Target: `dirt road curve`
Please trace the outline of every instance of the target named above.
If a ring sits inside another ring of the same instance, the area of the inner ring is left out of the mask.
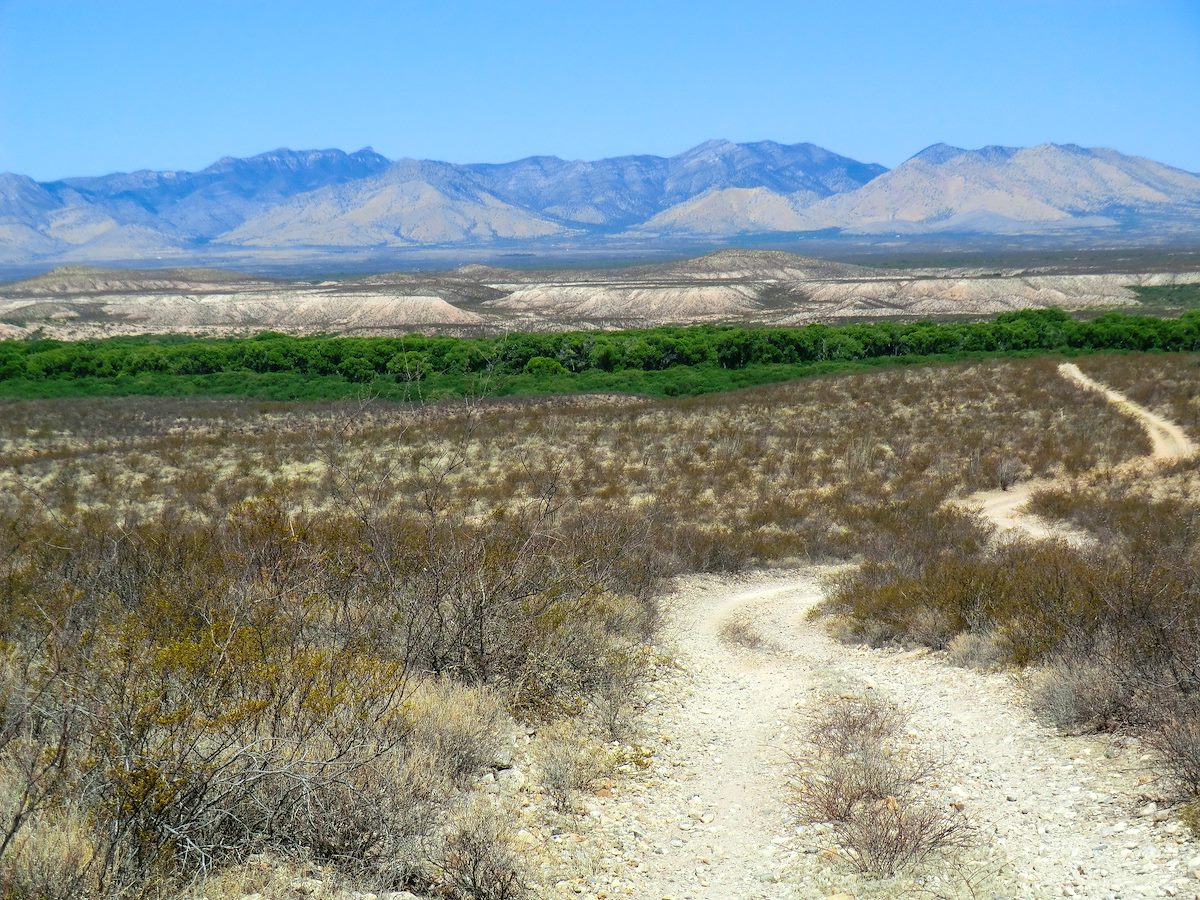
[[[1100,393],[1119,410],[1138,419],[1152,440],[1153,448],[1151,459],[1160,462],[1167,462],[1189,457],[1196,452],[1196,446],[1177,424],[1131,401],[1123,394],[1086,375],[1074,363],[1063,363],[1058,368],[1061,375],[1083,387]]]
[[[667,741],[650,779],[621,796],[597,801],[592,838],[605,862],[587,883],[589,896],[728,900],[844,896],[889,896],[900,887],[866,883],[820,855],[821,835],[793,827],[786,807],[788,759],[805,711],[840,693],[876,690],[912,712],[912,741],[945,754],[948,766],[937,786],[948,802],[960,802],[983,829],[983,848],[967,867],[971,872],[996,871],[973,895],[963,883],[916,887],[935,896],[1127,898],[1197,895],[1200,885],[1200,850],[1174,816],[1152,803],[1153,788],[1137,777],[1145,767],[1135,744],[1092,737],[1063,737],[1035,721],[1010,677],[955,668],[937,654],[844,646],[804,616],[824,595],[828,570],[816,568],[786,575],[762,575],[750,580],[699,578],[685,580],[672,600],[670,639],[687,676],[667,688],[648,727]],[[1180,428],[1064,364],[1059,371],[1086,388],[1102,391],[1119,409],[1142,420],[1154,441],[1153,460],[1173,460],[1196,451]],[[1041,481],[973,498],[998,525],[1045,537],[1051,527],[1018,511]],[[721,639],[721,625],[735,618],[750,625],[767,646],[753,650]]]
[[[1189,457],[1197,452],[1197,447],[1177,424],[1135,403],[1122,394],[1086,375],[1073,363],[1063,363],[1058,368],[1060,375],[1086,389],[1100,393],[1121,412],[1137,419],[1152,441],[1151,455],[1129,461],[1120,468],[1126,470],[1139,470],[1151,465],[1170,462]],[[1073,543],[1086,542],[1087,536],[1067,528],[1060,523],[1049,523],[1022,510],[1036,491],[1055,486],[1050,479],[1035,479],[1014,485],[1005,491],[998,490],[975,493],[965,500],[964,504],[978,509],[1004,534],[1024,534],[1040,540],[1055,536]]]
[[[913,741],[945,755],[948,767],[937,786],[949,802],[961,802],[982,827],[984,848],[971,871],[1000,868],[980,897],[1130,897],[1192,896],[1200,886],[1191,869],[1200,866],[1200,853],[1174,818],[1150,806],[1137,777],[1137,752],[1093,737],[1063,737],[1034,721],[1008,677],[953,668],[935,654],[850,647],[835,642],[803,615],[824,595],[823,569],[798,574],[761,576],[747,582],[702,577],[686,581],[673,599],[673,639],[688,678],[658,710],[651,728],[671,739],[655,768],[656,777],[621,798],[600,801],[595,814],[605,840],[624,847],[625,864],[610,871],[620,887],[606,896],[716,900],[889,895],[819,855],[822,838],[791,826],[786,805],[788,756],[805,711],[841,693],[876,690],[912,711]],[[769,645],[760,651],[727,644],[719,636],[721,625],[733,616],[748,622]],[[949,896],[968,895],[965,887],[944,886]]]

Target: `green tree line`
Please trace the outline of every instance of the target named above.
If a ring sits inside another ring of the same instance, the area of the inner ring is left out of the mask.
[[[799,366],[964,355],[1113,350],[1200,351],[1200,310],[1169,318],[1114,313],[1080,321],[1059,310],[1025,310],[978,322],[862,323],[792,327],[679,326],[614,332],[523,333],[470,338],[413,334],[397,337],[291,336],[268,332],[251,337],[199,338],[182,336],[143,336],[76,342],[33,339],[0,342],[0,382],[11,382],[5,394],[21,393],[16,382],[33,388],[39,383],[139,378],[168,392],[190,392],[186,385],[221,385],[233,394],[267,376],[288,376],[292,384],[319,379],[349,385],[439,383],[456,391],[471,378],[507,379],[529,389],[545,383],[559,389],[588,389],[590,384],[628,384],[630,389],[665,379],[638,379],[639,373],[676,372],[672,381],[695,393],[714,380],[735,387],[740,381],[720,378],[719,373],[766,367]],[[623,373],[624,379],[587,377]]]

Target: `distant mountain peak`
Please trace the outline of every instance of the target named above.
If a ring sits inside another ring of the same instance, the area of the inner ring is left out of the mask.
[[[934,165],[942,164],[967,152],[965,149],[944,143],[939,142],[929,146],[910,157],[910,160],[917,160]]]
[[[738,145],[726,139],[720,138],[713,138],[705,141],[677,155],[686,156],[726,151],[731,149],[735,149]]]
[[[282,147],[245,158],[224,157],[201,171],[140,171],[39,183],[18,174],[0,174],[0,264],[124,262],[137,259],[245,259],[247,254],[373,252],[380,248],[516,245],[553,252],[558,246],[625,246],[634,241],[745,242],[759,235],[835,230],[847,233],[974,234],[1143,233],[1200,235],[1200,176],[1139,157],[1069,144],[1045,144],[1024,148],[993,145],[972,149],[934,143],[893,170],[846,157],[810,143],[742,142],[714,138],[672,156],[630,155],[590,161],[539,155],[505,163],[461,165],[433,160],[389,159],[368,146],[350,153],[335,148],[298,150]]]

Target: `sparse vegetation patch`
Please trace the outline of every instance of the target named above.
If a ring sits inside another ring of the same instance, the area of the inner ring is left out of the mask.
[[[939,768],[935,759],[904,741],[906,718],[902,711],[883,699],[869,696],[835,698],[815,714],[807,731],[807,745],[792,756],[796,769],[793,808],[802,824],[828,826],[832,853],[858,871],[873,878],[885,878],[922,864],[935,855],[970,849],[975,838],[975,829],[960,809],[931,793],[931,781]]]

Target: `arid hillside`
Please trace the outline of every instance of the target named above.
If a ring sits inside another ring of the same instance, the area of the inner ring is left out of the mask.
[[[739,322],[784,325],[872,317],[912,318],[984,315],[1031,307],[1097,310],[1140,306],[1135,287],[1200,283],[1200,274],[1148,266],[1145,271],[1077,271],[1066,267],[881,269],[774,251],[726,250],[683,262],[618,268],[517,270],[475,265],[444,271],[397,273],[313,281],[269,279],[210,269],[135,270],[70,267],[0,287],[0,337],[34,334],[70,339],[146,333],[240,333],[267,330],[295,333],[382,334],[410,330],[456,334],[518,330],[598,329],[704,322]]]

